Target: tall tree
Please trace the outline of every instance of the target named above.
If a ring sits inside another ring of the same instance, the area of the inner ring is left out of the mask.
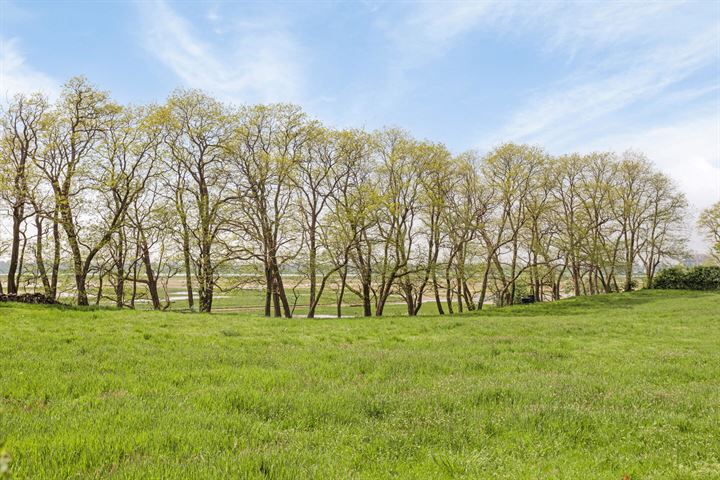
[[[645,276],[644,288],[653,288],[653,282],[658,266],[665,260],[683,258],[685,251],[686,236],[684,230],[684,220],[686,216],[687,202],[685,195],[678,191],[673,181],[666,175],[660,172],[653,172],[648,180],[648,200],[650,204],[645,224],[643,228],[638,256],[642,263]]]
[[[298,107],[290,105],[248,107],[242,110],[232,149],[233,166],[237,174],[234,179],[239,214],[233,221],[234,228],[244,240],[246,253],[262,262],[266,290],[265,315],[271,315],[271,302],[274,307],[274,315],[291,318],[292,314],[282,273],[283,264],[296,255],[301,227],[293,216],[292,208],[296,203],[296,174],[312,131],[308,126],[305,116]]]
[[[620,223],[624,252],[624,291],[631,291],[635,285],[633,279],[634,269],[639,251],[642,245],[642,229],[652,205],[651,198],[649,194],[652,167],[646,157],[642,153],[627,151],[617,166],[617,182],[615,186],[615,199],[612,203],[616,217]]]
[[[334,198],[332,220],[336,218],[336,223],[330,223],[326,238],[348,248],[348,257],[342,259],[348,263],[340,272],[340,284],[337,299],[337,312],[340,317],[345,288],[356,296],[362,301],[362,310],[365,317],[372,317],[373,291],[372,281],[374,276],[373,253],[376,242],[375,234],[378,219],[375,213],[381,201],[377,179],[374,175],[373,151],[375,150],[373,136],[360,132],[352,132],[354,147],[348,150],[355,153],[347,156],[346,160],[349,164],[347,174],[340,183]],[[347,278],[351,273],[358,284]]]
[[[99,146],[99,155],[105,160],[98,163],[93,175],[102,182],[99,194],[105,205],[106,217],[109,221],[105,226],[106,231],[111,232],[109,240],[115,271],[115,290],[116,306],[120,308],[125,305],[125,284],[128,249],[127,227],[129,224],[128,211],[145,189],[150,179],[156,174],[155,165],[158,160],[162,138],[162,114],[156,107],[145,108],[126,108],[116,116],[105,131]]]
[[[419,197],[417,199],[420,226],[418,232],[418,240],[423,243],[418,245],[417,255],[410,261],[417,272],[400,277],[400,293],[406,302],[408,315],[413,316],[417,315],[422,307],[427,287],[431,285],[435,302],[439,312],[444,313],[440,295],[437,274],[440,253],[445,235],[442,224],[448,204],[450,191],[453,187],[453,173],[447,167],[452,164],[452,156],[444,145],[423,142],[412,146],[412,153],[417,170],[425,173],[419,177],[420,183]],[[411,236],[408,239],[408,246],[414,240]]]
[[[18,292],[18,273],[21,268],[20,259],[22,229],[24,221],[34,213],[28,210],[29,200],[28,180],[33,161],[37,155],[40,144],[39,137],[45,113],[48,107],[46,98],[40,94],[28,96],[19,93],[13,99],[0,120],[0,176],[5,177],[6,188],[0,189],[0,196],[10,205],[12,224],[11,229],[12,233],[7,283],[7,290],[10,295]]]
[[[318,255],[322,245],[320,239],[324,220],[329,209],[333,194],[343,176],[341,161],[342,149],[341,136],[315,125],[308,125],[309,137],[292,178],[298,193],[298,206],[303,234],[302,243],[307,257],[306,272],[309,282],[308,318],[313,318],[328,277],[324,275],[318,288]],[[340,266],[332,266],[331,272],[338,270]]]
[[[442,229],[446,231],[447,239],[445,251],[445,275],[446,303],[450,313],[454,313],[453,301],[456,297],[457,310],[462,313],[465,304],[469,309],[475,309],[475,303],[473,297],[475,293],[472,287],[472,281],[477,265],[483,261],[479,256],[481,248],[479,244],[480,230],[488,220],[490,190],[483,187],[479,169],[479,160],[475,151],[461,154],[452,165],[452,171],[456,178],[453,184],[454,188],[449,192],[447,204],[442,221]]]
[[[64,86],[57,104],[53,111],[44,134],[44,151],[37,159],[36,163],[52,187],[61,224],[71,251],[77,301],[78,305],[88,305],[86,279],[94,258],[121,224],[123,210],[118,211],[118,215],[106,222],[107,227],[97,238],[93,245],[88,245],[78,233],[82,226],[81,209],[88,206],[88,195],[91,191],[90,184],[96,193],[105,187],[95,179],[92,171],[107,159],[98,155],[97,148],[105,132],[110,128],[113,121],[122,111],[121,107],[111,102],[107,93],[98,90],[80,76],[68,81]]]
[[[382,316],[384,309],[397,281],[418,271],[415,259],[417,244],[419,238],[421,182],[417,172],[422,171],[418,153],[418,144],[410,138],[407,133],[396,129],[389,129],[378,133],[377,161],[378,184],[383,185],[380,207],[376,213],[377,219],[378,248],[376,252],[377,259],[376,264],[377,277],[375,315]],[[409,313],[415,311],[414,300],[412,295],[407,295]]]
[[[35,262],[37,273],[43,286],[45,296],[54,300],[57,296],[60,264],[62,252],[61,247],[61,229],[57,210],[53,201],[53,193],[42,180],[40,176],[34,175],[30,190],[29,201],[33,207],[34,215],[35,239]],[[48,272],[45,257],[45,241],[52,239],[51,261]],[[49,220],[50,226],[46,226]]]
[[[533,188],[533,181],[542,164],[542,152],[539,148],[509,143],[502,145],[488,154],[482,163],[482,172],[484,180],[492,195],[490,201],[492,219],[479,227],[485,245],[486,255],[480,296],[477,308],[482,308],[489,285],[490,273],[494,273],[496,303],[500,305],[512,304],[515,296],[515,281],[527,266],[519,267],[521,232],[528,220],[526,208],[529,195]]]
[[[226,259],[222,250],[221,236],[227,227],[230,216],[230,207],[235,196],[231,187],[228,151],[235,127],[235,118],[228,108],[216,100],[198,91],[192,90],[178,90],[171,95],[165,107],[165,143],[168,149],[167,162],[168,170],[177,181],[176,207],[182,223],[186,258],[193,262],[194,276],[198,286],[199,308],[200,312],[211,312],[219,267]]]

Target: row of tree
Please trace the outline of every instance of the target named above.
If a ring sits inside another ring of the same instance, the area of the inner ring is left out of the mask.
[[[89,305],[92,286],[98,301],[110,291],[118,307],[131,306],[142,295],[157,309],[167,307],[167,279],[182,276],[191,308],[210,312],[217,289],[257,287],[265,291],[265,314],[292,316],[300,295],[310,318],[331,294],[339,316],[350,297],[361,303],[365,315],[381,315],[390,300],[403,301],[409,315],[417,315],[424,303],[433,302],[440,313],[479,309],[488,301],[507,306],[525,294],[541,300],[559,298],[566,292],[577,295],[633,289],[638,274],[650,288],[659,265],[684,253],[686,201],[671,180],[639,153],[552,156],[534,146],[505,144],[482,156],[470,151],[454,157],[443,144],[415,140],[402,130],[333,130],[308,117],[295,105],[228,106],[198,91],[175,91],[164,105],[122,106],[82,78],[70,79],[53,105],[40,94],[15,97],[2,113],[0,140],[0,187],[9,229],[7,292],[34,287],[55,299],[65,271],[72,274],[72,291],[79,305]]]

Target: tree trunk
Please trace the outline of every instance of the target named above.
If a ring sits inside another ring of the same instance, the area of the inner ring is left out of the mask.
[[[161,310],[161,305],[158,292],[157,279],[152,264],[148,245],[144,237],[141,233],[141,256],[145,267],[148,289],[151,299],[152,305],[154,310]]]
[[[470,290],[466,280],[463,280],[462,287],[464,299],[465,304],[468,311],[474,311],[476,308],[473,298],[472,293]]]
[[[580,269],[578,265],[574,255],[573,255],[571,259],[571,274],[573,279],[574,295],[576,296],[580,296],[582,292],[581,293],[580,276]]]
[[[363,307],[363,316],[368,317],[372,316],[371,295],[371,274],[369,260],[370,262],[369,256],[367,262],[366,262],[360,245],[356,245],[357,263],[361,284],[361,288]]]
[[[450,268],[451,264],[449,262],[445,271],[446,289],[446,301],[448,309],[449,315],[454,313],[452,304],[453,300],[453,289],[451,280],[450,275]]]
[[[89,304],[86,288],[86,282],[87,272],[83,266],[82,258],[79,244],[67,197],[60,196],[57,206],[60,212],[60,216],[63,227],[66,233],[68,243],[71,248],[73,269],[76,288],[76,298],[78,306],[88,306]]]
[[[187,296],[188,298],[188,306],[191,311],[194,310],[194,298],[192,276],[191,263],[190,244],[189,233],[187,224],[183,221],[182,223],[183,237],[183,246],[182,244],[183,251],[185,275]]]
[[[61,252],[60,229],[58,214],[57,209],[53,214],[53,245],[54,247],[52,269],[50,283],[50,287],[51,287],[49,296],[55,300],[57,296],[57,290],[61,257]]]
[[[8,271],[7,289],[9,294],[16,294],[18,290],[18,283],[17,272],[19,267],[20,245],[21,241],[20,236],[21,225],[24,217],[24,203],[14,205],[12,212],[13,221],[12,228],[11,253]]]
[[[129,305],[131,309],[135,309],[135,304],[137,296],[137,283],[138,269],[136,261],[133,266],[133,276],[132,289],[130,301]],[[136,251],[136,257],[138,254],[137,249]]]
[[[409,316],[415,316],[416,311],[415,310],[415,303],[413,294],[412,287],[409,282],[404,282],[403,289],[405,293],[407,312]]]
[[[462,282],[463,282],[460,274],[458,274],[456,282],[457,283],[456,288],[456,293],[458,300],[458,309],[459,313],[463,313],[464,309],[464,305],[463,301],[464,297],[462,286]]]
[[[265,265],[264,266],[265,274],[266,288],[265,307],[264,314],[267,318],[271,316],[271,308],[274,288],[273,281],[272,273],[269,267],[267,260],[264,260]]]
[[[199,273],[198,277],[199,289],[199,302],[200,300],[199,312],[210,313],[212,309],[213,296],[214,290],[214,270],[210,256],[210,247],[207,243],[201,246],[201,249],[199,261]]]
[[[486,296],[488,284],[490,268],[491,268],[491,258],[489,254],[486,260],[486,265],[484,270],[482,283],[481,286],[481,291],[477,306],[478,310],[482,310],[483,308]]]
[[[634,256],[634,252],[635,244],[634,235],[632,232],[630,235],[629,241],[626,241],[626,251],[625,274],[624,291],[628,292],[632,290],[632,275]]]
[[[508,291],[508,305],[513,305],[515,301],[516,287],[516,275],[517,267],[518,247],[517,236],[515,236],[513,242],[513,251],[511,265],[510,279],[510,283]]]
[[[308,234],[309,236],[309,253],[308,251],[309,259],[309,280],[310,284],[309,299],[309,308],[307,318],[314,318],[315,310],[316,288],[317,278],[316,280],[317,270],[317,255],[315,218],[313,218],[311,222]]]
[[[124,304],[125,268],[125,240],[124,229],[121,227],[118,231],[118,236],[116,258],[116,282],[115,286],[116,304],[116,308],[122,308]]]
[[[273,297],[274,317],[282,317],[280,302],[280,298],[278,290],[277,279],[273,276]]]
[[[277,296],[282,308],[283,313],[286,318],[292,318],[292,313],[289,304],[284,286],[279,269],[277,259],[273,251],[271,251],[270,262],[270,266],[272,270],[272,273],[275,279],[276,291]]]
[[[342,303],[346,286],[347,272],[347,265],[340,271],[341,281],[340,290],[337,299],[337,318],[342,318]]]
[[[100,269],[99,272],[99,282],[97,294],[95,304],[96,306],[99,305],[102,298],[103,286],[103,281],[104,273],[102,269]]]
[[[433,271],[433,277],[432,279],[433,283],[434,295],[439,315],[444,315],[444,311],[442,303],[440,296],[439,288],[436,271]]]
[[[51,287],[45,266],[43,255],[43,238],[44,234],[42,216],[36,213],[35,217],[36,235],[35,258],[39,275],[43,285],[45,297],[54,298],[52,294]]]

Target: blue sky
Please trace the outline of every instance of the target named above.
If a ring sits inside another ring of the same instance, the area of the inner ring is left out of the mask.
[[[0,93],[5,97],[19,91],[41,89],[54,96],[64,80],[81,73],[123,102],[161,102],[174,87],[198,87],[232,103],[288,101],[300,104],[312,115],[336,127],[402,126],[420,138],[444,142],[454,153],[473,148],[484,151],[505,140],[539,144],[551,152],[640,149],[677,180],[697,209],[720,199],[720,2],[534,2],[530,1],[400,2],[367,1],[353,2],[194,2],[146,1],[108,2],[16,1],[0,0]]]

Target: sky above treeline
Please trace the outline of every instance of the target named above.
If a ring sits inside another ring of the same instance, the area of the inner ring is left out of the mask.
[[[553,154],[602,150],[640,150],[679,182],[696,211],[720,199],[720,1],[595,2],[523,1],[404,2],[200,1],[0,1],[0,92],[5,100],[18,91],[42,90],[54,97],[66,79],[80,73],[124,103],[161,102],[176,87],[200,88],[230,103],[287,102],[300,103],[309,114],[337,128],[400,126],[419,138],[443,142],[455,153],[474,148],[484,153],[504,140],[537,144]]]

